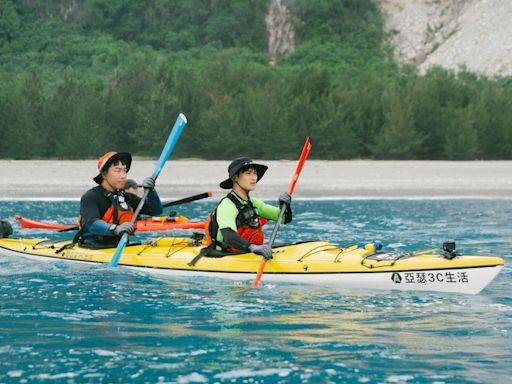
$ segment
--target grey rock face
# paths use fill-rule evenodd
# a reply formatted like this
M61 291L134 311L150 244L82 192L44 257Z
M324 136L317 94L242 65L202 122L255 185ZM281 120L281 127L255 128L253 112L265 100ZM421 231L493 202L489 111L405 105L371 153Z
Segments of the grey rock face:
M464 67L473 72L491 76L504 76L512 74L512 17L512 1L506 0L380 0L381 7L386 17L385 27L390 36L390 41L395 47L395 56L398 61L415 65L423 72L435 65L456 70Z

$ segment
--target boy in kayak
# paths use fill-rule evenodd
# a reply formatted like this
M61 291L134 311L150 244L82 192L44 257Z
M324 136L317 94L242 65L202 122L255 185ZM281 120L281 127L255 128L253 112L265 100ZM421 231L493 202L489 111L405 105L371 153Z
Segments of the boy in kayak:
M133 234L136 228L131 222L134 212L141 199L136 195L124 192L126 177L131 165L132 159L130 153L118 152L109 152L100 158L98 164L99 174L92 179L99 185L89 190L81 197L80 206L80 216L78 220L79 229L79 242L83 245L106 247L115 247L124 233ZM152 177L148 177L142 182L141 186L150 190L141 212L148 215L158 215L162 213L162 204L158 195L154 189L155 181Z
M254 163L251 159L243 157L232 161L228 168L229 178L220 183L220 187L224 189L231 189L230 193L222 199L205 224L205 229L208 245L207 255L235 252L250 252L262 255L267 259L272 259L272 247L263 244L264 240L262 229L262 225L266 223L266 219L277 220L279 215L280 208L266 204L262 201L248 195L254 190L258 181L262 178L268 167L264 165ZM291 197L288 193L284 193L278 198L279 203L286 206L284 217L284 224L292 222Z

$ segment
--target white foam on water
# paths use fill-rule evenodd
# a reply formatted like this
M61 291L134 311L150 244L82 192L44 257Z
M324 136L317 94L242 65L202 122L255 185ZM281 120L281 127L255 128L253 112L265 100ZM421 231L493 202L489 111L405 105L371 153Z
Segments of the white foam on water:
M0 354L6 353L15 354L25 354L29 353L34 349L31 347L13 347L9 345L1 347L0 348Z
M185 376L179 376L177 380L178 384L197 383L207 383L208 381L207 377L206 377L200 373L194 372L190 374Z
M165 370L174 371L179 369L185 364L181 363L160 363L156 364L149 364L148 367L150 369L161 370Z
M325 231L331 230L336 231L340 229L339 223L323 221L310 221L305 223L305 227L306 225L308 229L313 229ZM362 224L363 228L366 224Z
M489 306L495 308L499 311L508 312L512 311L512 307L504 304L492 304Z
M34 375L30 376L30 379L51 380L56 380L63 379L68 378L66 379L71 379L77 376L77 374L73 372L64 372L66 373L61 373L53 375L48 374L44 374Z
M143 368L142 370L141 368L139 371L134 374L133 373L130 377L131 379L135 379L141 376L144 372Z
M77 321L108 317L116 313L115 311L95 310L90 311L86 310L80 310L76 313L66 313L43 311L40 312L41 315L53 318L60 318L66 320L72 320Z
M386 245L386 247L393 248L398 248L405 247L406 245L402 243L398 242L399 243L391 243Z
M399 360L403 358L403 357L398 355L389 353L389 351L383 351L379 353L379 355L380 357L385 358L392 360Z
M46 283L46 280L39 279L35 278L27 280L30 282L41 283Z
M65 320L71 320L78 321L91 318L93 317L74 314L68 314L56 312L41 311L39 315L44 316L52 318L57 318Z
M95 354L99 356L117 356L118 353L114 351L105 350L101 349L96 349L92 351Z
M270 376L277 375L281 377L285 377L289 375L292 370L289 369L274 368L276 369L265 369L256 371L248 369L236 370L225 372L215 375L215 378L228 380L231 379L235 379L247 377L253 377Z
M194 356L206 354L209 352L205 350L197 350L195 351L190 352L190 356Z
M386 380L387 382L396 383L403 383L414 379L414 376L408 375L392 375L394 376L389 376Z
M216 352L216 350L215 349L211 349L207 350L200 349L195 351L189 352L168 352L162 353L158 356L161 358L177 358L193 356ZM163 363L159 364L156 364L155 367L160 366L164 367L167 363ZM172 367L176 364L171 364Z
M2 346L4 347L0 347L0 354L7 353L10 351L11 347L9 346Z
M22 376L24 372L25 371L19 370L13 370L15 371L11 371L7 372L7 376L11 378L18 378Z
M98 373L89 373L84 375L83 374L83 378L99 378L104 376L104 374Z
M22 275L40 273L45 272L43 268L44 264L28 263L22 265L20 264L14 264L8 265L0 270L0 276L7 276ZM10 257L9 255L5 257ZM1 254L1 252L0 255L5 256Z

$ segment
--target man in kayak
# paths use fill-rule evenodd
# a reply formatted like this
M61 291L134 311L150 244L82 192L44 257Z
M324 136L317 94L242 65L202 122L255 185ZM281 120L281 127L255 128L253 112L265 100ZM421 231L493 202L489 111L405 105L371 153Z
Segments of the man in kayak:
M262 229L262 225L266 223L266 219L277 220L279 215L280 208L266 204L262 201L248 195L254 190L258 181L262 178L268 167L264 165L254 163L251 159L243 157L232 161L228 168L229 178L220 183L220 187L224 189L231 189L230 193L222 199L205 224L205 229L208 245L208 250L206 254L212 255L221 253L238 252L250 252L262 255L267 259L272 259L272 247L263 244L264 240ZM284 193L278 198L279 203L286 206L284 217L284 224L292 222L291 197L288 193Z
M110 152L99 158L98 167L99 174L93 180L98 184L83 195L80 202L80 216L78 222L80 228L78 241L83 245L102 247L115 247L124 233L133 234L136 226L130 222L141 199L136 195L124 192L127 174L131 166L132 158L129 153L119 152ZM150 216L162 214L163 207L159 197L154 189L155 181L153 177L148 177L142 182L141 186L150 190L141 212Z

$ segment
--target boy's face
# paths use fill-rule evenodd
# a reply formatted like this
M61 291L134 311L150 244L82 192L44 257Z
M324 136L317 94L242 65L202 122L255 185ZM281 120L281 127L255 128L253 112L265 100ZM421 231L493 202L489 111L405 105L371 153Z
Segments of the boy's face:
M238 175L234 176L234 181L239 184L239 186L243 189L247 191L253 191L256 187L258 177L256 169L252 168L250 168L246 170L239 173Z
M104 181L112 188L110 189L116 190L123 189L127 178L127 169L126 165L121 162L116 162L111 165L106 172L102 173Z

